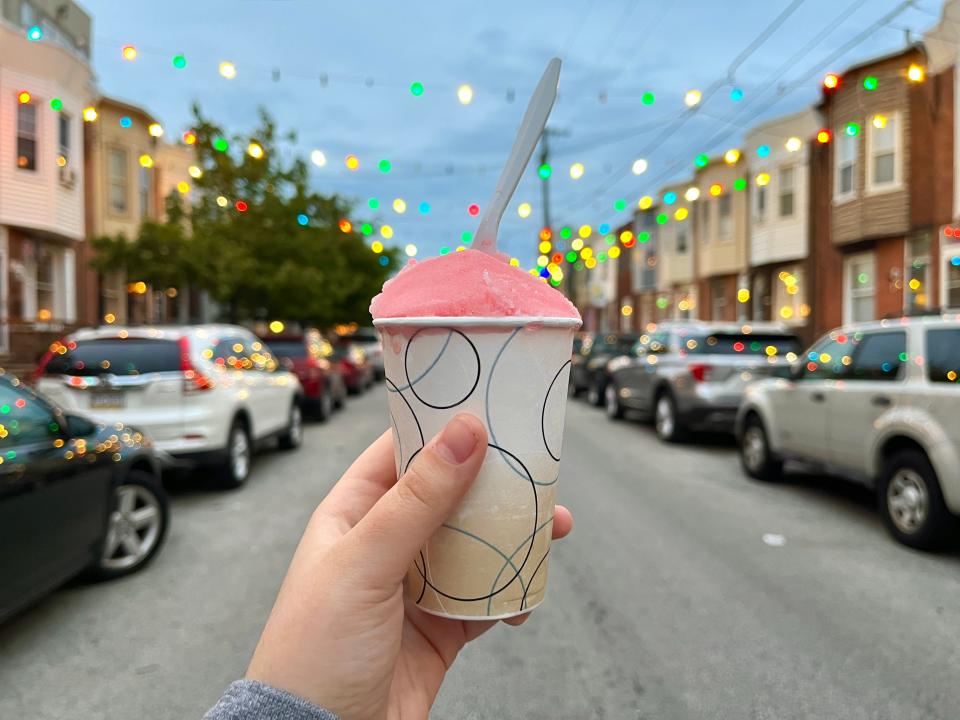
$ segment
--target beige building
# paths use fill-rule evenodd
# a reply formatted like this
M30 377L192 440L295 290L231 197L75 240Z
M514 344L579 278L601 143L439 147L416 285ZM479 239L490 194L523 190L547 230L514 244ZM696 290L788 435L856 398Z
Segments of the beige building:
M72 327L77 320L76 285L77 256L84 243L84 180L83 113L94 93L89 58L91 19L77 4L69 1L25 0L21 2L0 2L0 279L0 357L6 367L21 369L32 364L51 340Z
M180 193L188 204L193 180L188 170L195 161L195 153L186 145L169 143L164 140L166 132L160 122L144 109L113 98L102 98L96 103L97 119L86 124L88 192L87 205L89 237L122 235L128 239L136 238L143 220L161 220L164 216L167 197L172 193ZM100 275L86 268L81 284L83 319L88 324L111 323L160 322L187 318L189 301L176 289L151 287L129 282L123 273L117 272Z
M690 181L665 187L660 191L659 204L650 210L657 220L656 252L657 290L654 319L658 320L669 319L688 319L698 317L698 296L694 260L694 216L696 201L689 200L687 191L691 186Z
M712 158L708 165L696 172L693 185L700 193L694 204L694 265L698 281L698 317L707 320L729 320L746 319L746 304L738 300L738 291L746 286L748 263L748 215L746 158L738 151L730 151L726 157Z

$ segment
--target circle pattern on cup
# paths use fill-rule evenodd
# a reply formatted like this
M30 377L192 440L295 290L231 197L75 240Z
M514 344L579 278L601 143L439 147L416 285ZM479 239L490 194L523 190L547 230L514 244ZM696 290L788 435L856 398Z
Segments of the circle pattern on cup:
M466 334L456 329L450 329L438 331L431 328L422 328L414 333L408 342L404 354L404 370L408 388L423 405L436 410L451 409L465 402L473 393L479 383L481 368L480 357L476 347ZM435 373L430 372L441 363L463 368L456 387L451 388L448 379L451 375L441 371Z

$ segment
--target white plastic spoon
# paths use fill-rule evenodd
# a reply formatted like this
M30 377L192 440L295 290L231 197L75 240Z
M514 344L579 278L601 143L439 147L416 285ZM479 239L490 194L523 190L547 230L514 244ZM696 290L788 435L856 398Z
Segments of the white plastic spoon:
M491 254L496 254L499 224L543 131L556 98L561 62L560 58L553 58L548 64L531 98L509 155L490 201L479 224L473 247Z

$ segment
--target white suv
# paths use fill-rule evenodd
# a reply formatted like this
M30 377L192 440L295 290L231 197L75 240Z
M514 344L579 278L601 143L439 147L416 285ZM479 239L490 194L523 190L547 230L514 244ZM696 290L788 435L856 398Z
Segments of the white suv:
M282 448L297 448L302 441L301 388L295 375L279 367L266 345L249 331L236 325L212 325L82 329L53 344L38 365L34 381L39 389L65 409L79 411L105 423L120 422L146 432L158 449L189 463L217 465L223 485L236 488L248 478L254 446L266 437L277 436Z
M880 512L890 533L902 543L919 548L935 548L949 539L956 526L960 508L960 316L912 318L866 323L834 330L817 342L793 368L792 379L770 379L748 387L738 414L737 428L743 468L753 478L769 480L779 478L784 460L796 459L816 464L826 470L864 480L876 487Z

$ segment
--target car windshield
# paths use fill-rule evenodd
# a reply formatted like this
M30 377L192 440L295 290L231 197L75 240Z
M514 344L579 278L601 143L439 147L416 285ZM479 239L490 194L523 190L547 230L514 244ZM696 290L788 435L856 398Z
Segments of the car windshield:
M785 334L728 333L714 333L712 334L692 334L680 338L680 347L690 354L737 355L761 355L772 356L790 353L799 354L802 349L801 341L796 336Z
M178 341L170 339L116 337L54 344L52 355L44 371L49 374L92 376L106 374L127 376L170 371L179 371L181 366L181 355Z
M306 343L300 339L278 340L274 339L269 341L269 347L275 356L299 359L307 357L307 350Z
M589 354L628 354L637 340L637 335L621 335L607 334L605 335L598 335L594 340L590 347Z

